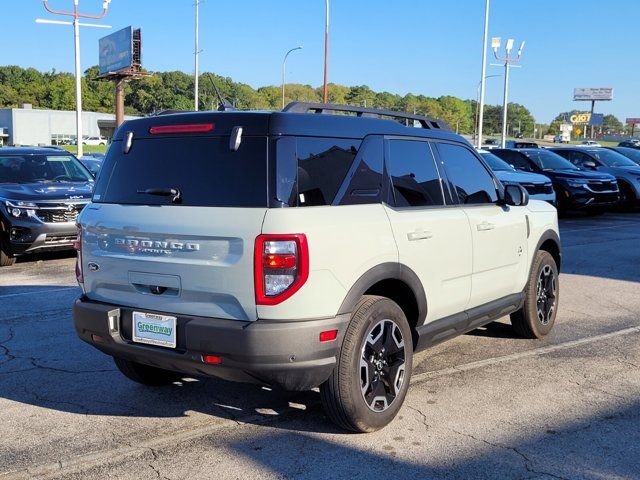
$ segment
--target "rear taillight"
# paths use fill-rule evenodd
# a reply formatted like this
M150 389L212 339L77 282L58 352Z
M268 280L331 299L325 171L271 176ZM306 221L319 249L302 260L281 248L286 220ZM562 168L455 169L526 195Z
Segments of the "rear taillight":
M73 243L73 248L77 251L77 255L75 269L76 277L79 284L84 282L83 276L82 263L82 229L80 225L76 223L77 231L77 235L76 239Z
M309 254L306 236L302 234L285 234L283 235L259 235L256 239L255 245L254 274L256 301L257 305L276 305L289 298L301 288L307 280L309 272Z

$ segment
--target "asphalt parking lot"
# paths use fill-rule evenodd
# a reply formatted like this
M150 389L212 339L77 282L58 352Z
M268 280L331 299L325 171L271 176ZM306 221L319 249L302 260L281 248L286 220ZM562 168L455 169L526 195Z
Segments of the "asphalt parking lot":
M591 478L640 479L640 213L566 218L560 222L564 257L559 314L554 332L543 342L516 338L505 319L417 355L410 392L398 418L384 430L366 435L347 434L334 428L323 416L317 392L290 394L216 380L191 381L151 390L128 381L115 369L112 360L76 339L69 308L79 292L75 282L72 257L61 255L33 258L0 272L0 479L35 478L354 478L507 478Z

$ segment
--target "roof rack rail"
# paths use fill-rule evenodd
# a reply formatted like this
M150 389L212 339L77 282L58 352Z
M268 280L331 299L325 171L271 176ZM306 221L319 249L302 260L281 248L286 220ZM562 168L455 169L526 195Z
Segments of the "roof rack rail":
M447 123L441 120L431 117L389 110L343 105L306 102L291 102L281 111L292 113L305 113L328 114L335 112L355 113L357 117L389 118L399 120L406 126L413 126L410 121L419 123L422 128L448 131L452 131Z

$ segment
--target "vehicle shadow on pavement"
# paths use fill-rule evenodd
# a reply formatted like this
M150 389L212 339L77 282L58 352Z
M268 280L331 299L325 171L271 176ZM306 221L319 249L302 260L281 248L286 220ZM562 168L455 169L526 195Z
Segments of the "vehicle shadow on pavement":
M400 417L384 430L371 434L349 436L349 446L337 437L304 433L310 422L318 426L318 419L305 417L293 420L285 425L274 425L278 430L258 431L230 444L233 450L263 471L270 473L269 477L306 479L331 478L358 478L484 479L507 478L637 478L640 470L640 402L617 409L610 409L563 426L530 425L531 434L514 438L497 430L480 432L447 427L446 422L424 409L412 416L410 408L404 407ZM215 437L208 440L212 449L221 445ZM414 427L424 423L425 431Z

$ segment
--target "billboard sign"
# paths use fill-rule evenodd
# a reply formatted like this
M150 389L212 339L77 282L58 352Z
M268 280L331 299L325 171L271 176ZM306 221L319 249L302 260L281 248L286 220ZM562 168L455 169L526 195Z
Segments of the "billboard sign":
M570 120L573 125L585 125L590 123L591 118L591 114L587 112L585 113L580 113L571 115Z
M640 123L640 118L627 118L626 120L626 124L629 125L639 125Z
M133 66L133 28L129 26L100 39L99 42L99 69L100 75L104 75L108 73L114 73L122 70L129 69Z
M602 126L603 124L604 114L598 113L594 113L590 115L590 119L588 125L593 126Z
M613 88L607 87L603 87L599 88L574 88L574 101L608 101L612 100L613 94Z
M570 124L560 124L559 128L560 130L560 132L567 133L571 133L572 129L573 131L573 126Z

